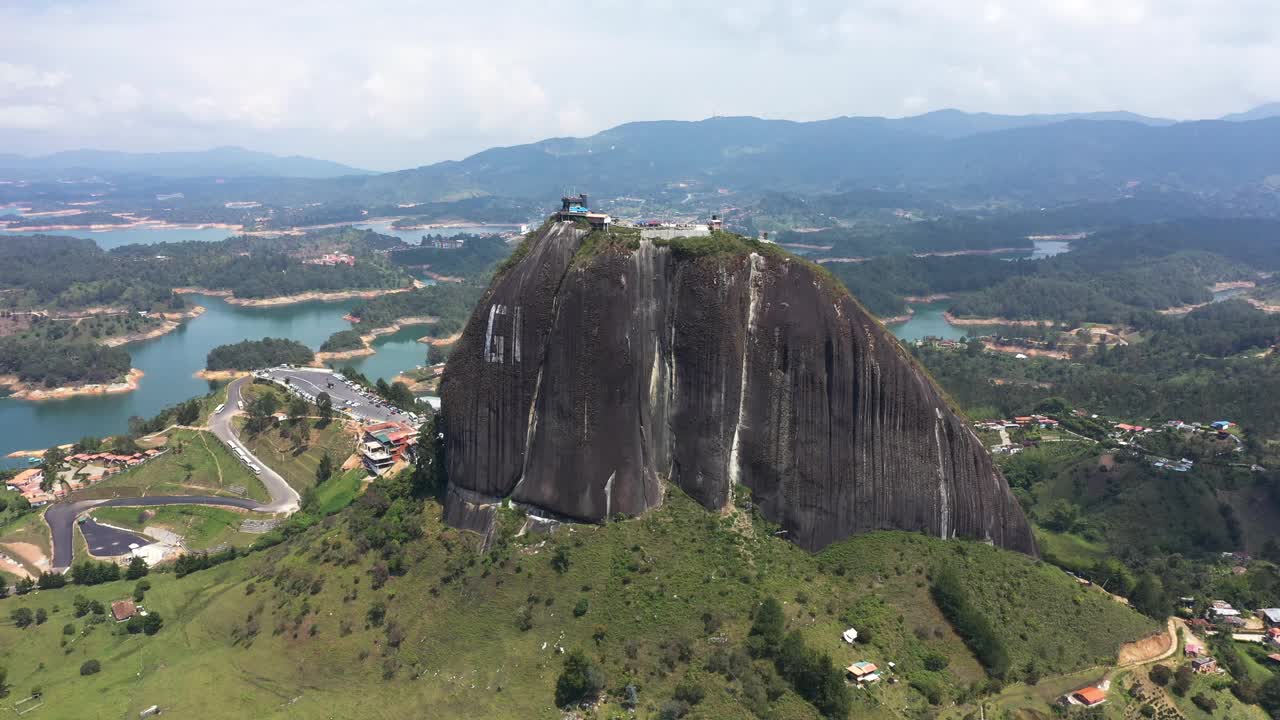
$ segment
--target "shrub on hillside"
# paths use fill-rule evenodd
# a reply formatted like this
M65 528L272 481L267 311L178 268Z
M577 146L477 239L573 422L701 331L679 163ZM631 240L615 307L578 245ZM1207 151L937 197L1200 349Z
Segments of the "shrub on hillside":
M563 670L556 682L555 701L557 706L562 708L593 700L598 696L605 686L605 677L602 670L581 650L574 650L565 658Z
M101 671L101 665L99 661L95 659L91 659L82 664L79 670L80 676L89 676L97 673Z

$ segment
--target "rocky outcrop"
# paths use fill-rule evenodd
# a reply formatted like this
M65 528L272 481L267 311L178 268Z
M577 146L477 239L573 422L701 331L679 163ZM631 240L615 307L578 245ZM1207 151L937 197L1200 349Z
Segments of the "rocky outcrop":
M661 503L663 480L676 484L709 509L725 508L736 483L750 488L763 514L783 526L795 542L813 550L852 534L880 529L916 530L940 536L986 539L1002 547L1035 553L1034 539L1022 511L979 441L894 338L824 272L778 249L729 235L659 246L632 236L591 235L571 223L549 223L527 241L520 259L496 277L450 356L441 391L447 428L450 488L445 517L457 525L483 530L495 501L506 497L553 516L587 521L640 513Z

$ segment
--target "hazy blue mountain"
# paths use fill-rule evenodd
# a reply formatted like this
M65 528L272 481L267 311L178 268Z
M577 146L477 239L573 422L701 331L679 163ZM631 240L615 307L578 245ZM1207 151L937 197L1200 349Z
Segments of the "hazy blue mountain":
M369 172L333 162L300 156L281 156L234 147L220 147L204 151L184 152L134 153L85 149L60 152L49 155L32 157L13 154L0 154L0 173L11 175L24 171L42 176L70 173L101 175L142 175L156 177L261 177L328 178Z
M934 190L975 199L1014 196L1036 203L1056 199L1112 197L1141 183L1192 192L1234 191L1257 186L1280 167L1280 119L1239 122L1208 121L1168 124L1122 120L1077 119L979 131L1007 121L997 117L961 117L945 114L900 120L876 118L839 118L815 122L795 122L744 117L720 117L696 122L666 121L625 124L586 138L557 138L520 146L490 149L459 161L348 181L373 194L413 189L411 193L548 197L571 187L605 196L686 185L691 192L714 192L719 189L829 192L863 188Z
M1039 114L1016 116L985 113L971 113L953 109L945 109L894 121L919 132L951 138L989 132L1052 124L1075 120L1131 122L1153 126L1165 126L1175 124L1173 120L1145 116L1125 111L1055 114Z
M1280 117L1280 102L1274 102L1262 105L1244 112L1229 114L1220 119L1233 122L1245 122Z

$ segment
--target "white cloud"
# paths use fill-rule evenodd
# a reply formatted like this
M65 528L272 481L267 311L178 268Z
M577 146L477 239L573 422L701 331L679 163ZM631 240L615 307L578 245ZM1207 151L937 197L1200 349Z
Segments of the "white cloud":
M378 168L403 167L553 135L590 133L625 121L739 114L811 120L839 115L906 114L947 107L1013 113L1124 109L1179 118L1216 116L1280 97L1280 6L1271 0L767 0L691 3L672 0L546 0L462 4L397 0L369 3L225 0L214 5L143 0L100 0L47 6L37 3L0 5L0 27L24 29L7 35L0 64L0 150L47 151L88 145L137 150L239 144L280 152L311 154Z
M0 128L19 129L45 129L54 125L59 121L61 114L58 108L45 105L27 104L23 105L0 105Z

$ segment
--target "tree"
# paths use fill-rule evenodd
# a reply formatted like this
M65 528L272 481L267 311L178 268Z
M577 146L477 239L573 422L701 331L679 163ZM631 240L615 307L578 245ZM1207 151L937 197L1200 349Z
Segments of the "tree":
M40 589L52 589L64 587L67 583L65 576L60 573L50 572L42 572L37 580L37 587Z
M1194 678L1192 668L1188 665L1183 665L1175 672L1173 686L1173 690L1177 695L1182 696L1191 688Z
M198 420L201 408L198 400L192 399L183 402L178 406L175 418L177 424L182 425L192 425Z
M778 650L782 643L785 630L783 610L781 605L776 598L768 597L762 603L757 610L749 636L748 644L753 654L759 657L766 657L774 655Z
M311 433L310 424L305 418L295 422L291 435L295 449L300 449L308 447L311 439Z
M20 628L26 628L33 624L35 620L35 616L33 612L30 608L22 607L14 609L10 613L10 618L16 627Z
M1079 507L1063 498L1059 498L1050 505L1043 523L1049 529L1060 532L1070 532L1076 525L1080 512Z
M566 657L563 670L556 682L555 701L557 706L564 708L586 701L594 700L605 687L605 678L601 669L581 650L574 650Z
M1258 700L1259 704L1270 714L1272 718L1280 718L1280 674L1273 674L1271 678L1263 684L1259 693Z
M330 454L326 451L322 456L316 470L316 485L322 484L328 480L333 474L334 468L334 463Z
M1164 586L1160 579L1151 573L1144 573L1139 579L1130 598L1134 608L1150 617L1163 620L1169 613L1170 609L1170 602L1164 590Z
M19 579L15 584L15 592L19 595L25 595L35 589L35 582L29 578L25 577Z
M7 697L9 693L9 687L7 684L7 671L4 667L0 667L0 698Z
M299 423L307 417L309 408L305 399L295 396L289 403L288 411L289 421L293 423Z
M317 395L316 402L318 413L323 423L327 423L332 419L333 413L333 406L331 396L326 392L322 391Z
M42 625L48 620L48 611L42 607L36 609L34 617L35 623L37 625Z
M160 632L160 628L164 628L164 618L161 618L159 612L152 611L147 614L146 618L142 618L142 632L148 635L153 635Z
M149 567L146 561L142 557L134 556L130 561L125 572L125 579L130 580L137 580L147 575L149 571Z
M91 659L82 664L79 671L81 676L89 676L97 673L101 671L101 665L99 661L95 659Z
M45 451L42 460L43 476L41 482L41 489L46 492L50 492L53 488L59 474L63 469L66 455L59 446L52 446Z
M1172 679L1173 673L1169 667L1165 665L1156 665L1149 671L1149 677L1152 682L1162 687L1167 686Z

